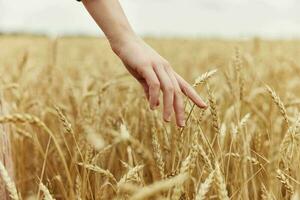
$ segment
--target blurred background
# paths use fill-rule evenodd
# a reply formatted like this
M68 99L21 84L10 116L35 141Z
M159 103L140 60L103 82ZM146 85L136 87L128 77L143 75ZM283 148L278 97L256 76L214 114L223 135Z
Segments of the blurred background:
M299 38L300 34L300 0L183 0L121 0L122 5L132 25L138 34L146 36L162 36L166 37L170 36L183 37L210 37L233 38L246 38L256 36L266 38ZM88 14L81 3L74 0L34 0L14 1L0 0L0 32L4 33L21 32L43 34L54 36L67 35L100 35L102 33Z

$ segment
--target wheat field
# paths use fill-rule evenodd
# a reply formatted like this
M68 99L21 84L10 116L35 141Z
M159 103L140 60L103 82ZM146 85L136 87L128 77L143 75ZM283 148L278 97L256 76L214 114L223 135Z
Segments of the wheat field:
M37 199L98 200L102 199L135 200L142 199L201 200L205 199L260 200L299 200L300 170L300 86L300 41L269 41L256 38L242 41L211 39L160 39L146 38L146 41L171 63L175 70L190 82L210 106L205 110L195 107L189 100L185 101L186 125L183 129L176 127L174 122L170 123L163 122L160 108L154 112L150 110L141 87L126 71L122 64L110 49L109 45L105 39L86 37L64 37L56 39L34 36L16 36L2 35L0 39L0 86L2 102L5 102L5 111L0 114L0 134L6 134L10 137L13 167L1 161L0 168L1 181L11 199L33 200Z

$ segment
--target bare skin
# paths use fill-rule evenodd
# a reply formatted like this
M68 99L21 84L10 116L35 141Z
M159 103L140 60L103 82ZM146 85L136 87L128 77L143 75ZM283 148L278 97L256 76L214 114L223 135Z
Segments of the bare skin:
M163 93L163 117L166 122L170 122L173 111L175 112L177 126L184 126L185 124L183 94L192 100L199 108L206 108L207 106L193 88L179 75L174 71L168 61L161 56L153 49L149 46L140 38L135 34L128 21L122 9L118 0L83 0L83 3L90 14L94 19L98 25L103 31L110 43L112 49L119 58L120 58L127 69L139 82L143 87L151 108L154 109L158 107L160 103L159 101L160 91Z

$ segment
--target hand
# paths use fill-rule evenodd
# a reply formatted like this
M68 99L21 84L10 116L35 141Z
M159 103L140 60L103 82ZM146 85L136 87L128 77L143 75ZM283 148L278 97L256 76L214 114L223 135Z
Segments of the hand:
M150 109L155 109L159 104L160 89L163 93L163 119L168 122L171 120L172 111L175 111L177 126L185 126L184 103L182 93L188 97L198 106L202 108L206 108L206 105L193 88L180 76L173 70L169 63L149 46L141 39L136 37L130 37L123 41L125 42L115 42L111 41L111 45L113 50L120 58L128 70L140 83L143 87L148 100L150 104Z

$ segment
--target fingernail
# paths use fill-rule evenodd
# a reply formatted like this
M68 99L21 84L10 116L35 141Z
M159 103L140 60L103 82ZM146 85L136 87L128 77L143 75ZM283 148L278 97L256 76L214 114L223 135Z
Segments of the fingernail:
M202 106L203 108L207 108L208 106L206 103L202 102Z
M171 120L171 116L167 116L166 118L165 116L165 121L168 122L172 121Z

